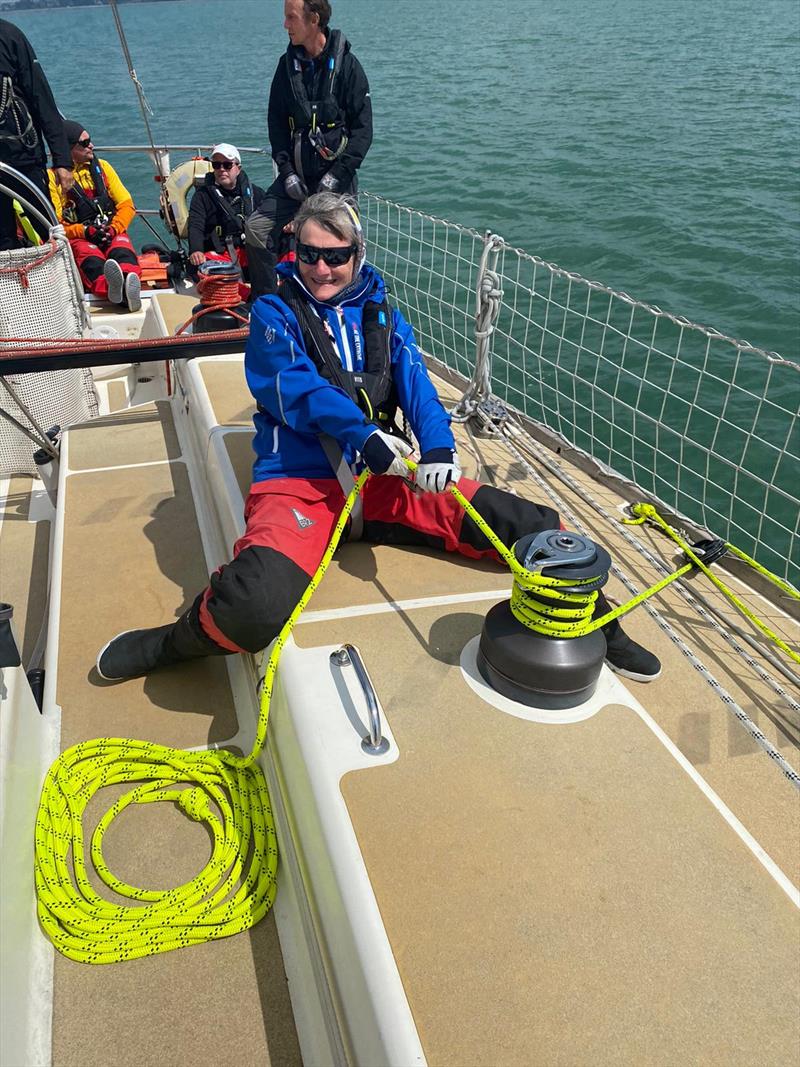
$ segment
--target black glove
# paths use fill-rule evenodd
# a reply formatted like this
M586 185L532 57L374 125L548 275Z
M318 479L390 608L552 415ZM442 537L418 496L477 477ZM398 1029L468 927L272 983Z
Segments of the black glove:
M105 226L87 225L84 229L85 238L89 241L98 246L101 250L108 246L113 239L114 232Z
M304 183L295 172L290 171L284 179L284 186L286 194L291 198L301 203L308 197L308 191Z
M318 184L318 191L338 192L341 186L341 182L329 171L321 178Z

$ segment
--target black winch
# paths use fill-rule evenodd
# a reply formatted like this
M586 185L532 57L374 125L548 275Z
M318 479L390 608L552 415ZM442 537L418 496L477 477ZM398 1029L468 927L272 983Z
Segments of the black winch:
M477 664L483 678L500 694L526 705L547 709L572 708L585 701L594 693L606 653L606 639L599 629L581 636L567 637L538 632L518 620L513 613L510 599L494 606L487 614L480 639ZM559 593L589 594L606 583L611 562L608 552L586 537L564 530L551 530L521 538L514 546L515 558L526 570L562 580L566 583L557 587ZM535 589L526 591L525 596L532 609L566 605L551 598L537 595Z
M246 324L249 316L247 305L240 300L239 286L242 276L238 265L226 260L224 261L206 261L197 268L197 286L201 302L193 308L194 334L237 329Z

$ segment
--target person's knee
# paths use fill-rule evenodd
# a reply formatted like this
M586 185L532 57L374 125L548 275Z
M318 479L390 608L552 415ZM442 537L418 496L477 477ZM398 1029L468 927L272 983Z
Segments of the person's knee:
M266 248L270 235L275 224L274 218L258 210L248 217L245 224L245 235L247 244L257 248Z
M559 512L545 505L540 505L512 493L483 484L473 496L471 503L505 545L510 546L525 534L560 528ZM491 545L469 515L465 515L461 533L461 541L480 551L490 550Z
M242 649L255 653L266 647L281 630L308 583L308 575L290 559L271 548L251 546L211 577L211 593L205 605L215 625L226 639Z

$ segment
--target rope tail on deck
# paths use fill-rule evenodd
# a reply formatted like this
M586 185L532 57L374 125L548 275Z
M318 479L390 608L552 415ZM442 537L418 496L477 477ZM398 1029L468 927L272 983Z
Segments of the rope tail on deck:
M239 933L257 923L271 907L276 892L277 842L266 781L258 760L266 744L271 698L280 656L293 629L327 571L356 501L371 474L364 470L349 493L320 564L271 648L262 679L258 723L252 750L242 757L226 750L189 751L131 739L105 738L81 743L65 751L51 767L44 783L36 825L35 876L40 923L56 948L74 961L101 964L143 957ZM205 823L215 843L210 861L196 878L169 891L143 890L118 880L104 863L102 840L114 818L130 804L174 801L191 818ZM561 637L579 637L621 616L690 571L699 568L754 621L758 621L649 505L637 505L635 522L658 521L688 556L689 563L599 619L591 618L597 591L568 593L558 586L576 586L575 579L560 580L526 569L459 490L451 483L450 490L510 569L513 577L512 609L518 620L536 632ZM81 818L94 793L105 786L125 782L140 783L108 809L92 835L90 859L106 886L142 906L113 905L96 894L88 880ZM787 765L781 769L798 789L800 776ZM794 658L798 658L762 623L761 628ZM553 599L554 608L542 608L541 597ZM798 593L777 579L792 596ZM595 577L584 579L587 586L596 583ZM68 863L71 849L74 880ZM412 473L417 464L405 460Z

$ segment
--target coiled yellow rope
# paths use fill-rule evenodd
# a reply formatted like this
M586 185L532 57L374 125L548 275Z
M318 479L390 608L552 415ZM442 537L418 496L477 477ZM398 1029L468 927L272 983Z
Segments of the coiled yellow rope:
M268 912L276 893L277 845L266 781L257 760L265 744L272 690L278 661L289 634L321 580L338 545L353 506L370 473L366 470L357 480L346 501L319 567L274 643L264 674L256 736L251 752L245 757L226 751L189 751L131 739L105 738L80 743L66 750L51 766L43 785L35 832L35 883L40 924L60 953L78 962L101 964L139 958L235 934L253 926ZM116 816L131 804L175 801L188 816L207 825L214 842L211 859L201 873L185 884L167 891L138 889L116 878L106 865L102 851L103 837ZM101 879L112 890L142 905L113 905L94 892L87 875L82 820L84 810L98 789L121 782L141 782L106 811L91 839L91 860Z
M65 751L52 765L44 782L35 830L35 879L39 920L57 950L75 961L100 964L138 958L234 934L250 928L267 913L276 895L277 843L266 782L258 760L266 741L270 703L278 662L287 638L326 572L355 503L370 474L364 470L348 496L320 565L273 645L264 673L255 741L249 754L241 757L227 751L189 751L131 739L105 738L80 743ZM211 860L194 879L170 890L145 890L126 884L112 874L103 858L103 837L118 814L130 805L160 801L176 802L188 816L207 825L214 842ZM740 606L738 601L674 533L670 533L693 560L628 602L597 619L591 618L598 592L566 593L563 587L592 583L595 579L572 580L549 577L524 568L454 484L449 489L513 573L512 610L519 621L539 633L565 637L581 636L624 614L697 565ZM87 875L82 816L93 795L104 786L139 782L106 812L91 837L91 861L106 886L138 904L111 904L94 892ZM637 521L652 519L670 530L654 509L639 511ZM760 626L796 660L795 654L764 625ZM553 599L552 608L539 602L541 597ZM417 466L407 459L411 472Z

